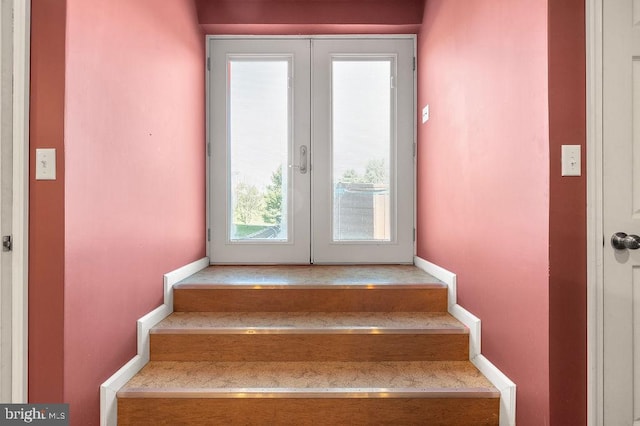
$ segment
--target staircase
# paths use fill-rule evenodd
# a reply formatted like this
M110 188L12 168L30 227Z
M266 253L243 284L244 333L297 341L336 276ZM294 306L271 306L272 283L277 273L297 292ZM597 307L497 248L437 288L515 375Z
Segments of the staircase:
M412 266L308 266L238 267L211 267L174 286L174 312L150 331L150 362L118 392L118 425L498 425L499 393L469 361L469 337L467 328L447 313L447 287L429 275Z

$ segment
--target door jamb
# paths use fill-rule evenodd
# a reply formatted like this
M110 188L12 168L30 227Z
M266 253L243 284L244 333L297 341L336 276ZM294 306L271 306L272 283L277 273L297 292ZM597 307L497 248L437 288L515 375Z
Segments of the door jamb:
M11 309L12 357L11 398L13 403L26 403L28 399L28 266L29 184L29 98L30 72L30 38L31 10L29 1L13 0L14 26L13 39L13 162L12 239L13 243L11 288L12 292Z
M590 426L603 425L603 370L603 314L604 278L603 261L604 257L603 204L603 143L602 124L603 116L602 105L603 93L602 10L603 0L586 0L586 78L587 112L586 116L587 130L586 150L587 154L587 363L587 421Z

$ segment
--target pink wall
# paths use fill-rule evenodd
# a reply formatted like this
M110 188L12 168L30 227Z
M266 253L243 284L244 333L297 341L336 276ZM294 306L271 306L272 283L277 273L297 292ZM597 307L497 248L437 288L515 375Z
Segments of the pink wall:
M135 320L162 304L162 274L200 258L205 254L204 41L198 25L195 8L191 0L92 0L68 0L65 141L67 157L66 181L65 322L65 400L71 402L72 421L78 425L98 424L98 386L136 353Z
M482 353L518 385L517 424L535 426L549 424L549 201L549 151L547 59L547 2L543 0L513 2L508 0L461 2L446 0L427 0L425 6L423 27L419 37L418 108L430 103L431 120L418 128L418 255L458 274L458 303L483 320Z
M30 169L29 266L29 384L29 401L46 403L63 400L63 372L64 248L64 198L65 194L64 127L63 119L65 82L65 26L66 2L57 0L32 0L30 114L30 164L35 164L35 148L57 148L57 169L58 179L54 181L35 181L35 171Z
M31 229L37 231L40 223L60 231L52 251L38 249L49 236L33 234L31 289L51 289L51 300L31 299L30 313L41 306L43 320L30 323L30 398L71 404L72 425L99 425L99 385L136 354L136 320L162 303L162 274L205 256L204 85L204 42L192 0L165 0L160 4L153 0L67 0L66 5L66 49L47 54L39 49L32 84L39 84L44 69L38 66L40 59L61 65L62 77L47 86L57 96L47 99L42 88L31 95L34 111L49 108L56 136L65 166L54 186L64 187L64 196L48 197L49 205L40 205L38 196L47 189L41 182L33 182ZM45 22L57 30L64 44L65 2L34 0L34 46L50 45L52 34L38 24ZM64 272L63 285L53 287L43 268L51 262ZM46 146L49 127L35 114L34 138L41 134ZM49 354L45 344L54 339L53 360L40 364ZM58 379L54 382L39 372L50 367ZM59 224L50 222L52 214L65 214ZM50 14L50 3L56 3L58 14ZM56 298L64 298L64 312L60 308ZM44 325L45 317L55 328ZM61 137L64 124L64 147ZM47 340L46 334L57 332Z
M423 10L423 0L306 0L302 1L280 0L250 0L246 1L230 0L195 0L197 7L200 24L238 24L242 25L259 23L264 24L345 24L389 25L420 24Z
M195 0L201 25L206 34L316 34L415 33L419 30L422 18L423 0L307 0L303 1L281 0L251 0L247 1L227 0Z
M567 0L560 2L549 2L549 84L550 168L550 280L549 284L550 334L550 399L552 424L586 424L587 386L586 380L587 362L586 335L587 325L586 228L586 165L585 143L586 137L585 100L585 2L581 0ZM561 177L561 144L583 145L583 175L579 177Z

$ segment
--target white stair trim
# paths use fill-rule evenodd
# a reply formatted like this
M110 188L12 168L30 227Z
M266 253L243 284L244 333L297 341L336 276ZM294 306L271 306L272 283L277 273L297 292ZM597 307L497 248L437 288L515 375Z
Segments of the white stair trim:
M100 426L117 426L117 404L116 395L119 389L125 384L149 362L150 353L149 330L173 312L173 286L180 281L192 275L209 266L209 258L206 257L175 270L164 275L164 304L137 320L137 355L121 368L101 385L100 390Z
M448 285L448 304L449 308L457 304L457 275L443 268L416 256L414 259L414 265Z
M455 274L441 267L416 256L414 260L414 265L448 285L449 291L449 313L469 328L470 332L470 360L500 392L500 426L516 426L516 385L485 357L481 353L481 320L458 304L457 303L457 279Z
M471 361L483 374L499 391L501 395L500 412L500 426L515 426L516 422L516 385L484 356L480 354L471 360Z

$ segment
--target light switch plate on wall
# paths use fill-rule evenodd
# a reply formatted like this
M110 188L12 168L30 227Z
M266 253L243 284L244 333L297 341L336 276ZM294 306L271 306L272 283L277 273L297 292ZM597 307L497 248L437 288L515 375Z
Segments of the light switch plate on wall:
M429 110L429 106L428 104L423 108L422 113L422 122L423 124L427 122L429 119L430 114Z
M562 176L581 176L581 145L562 145Z
M41 148L36 150L36 180L56 180L56 148Z

